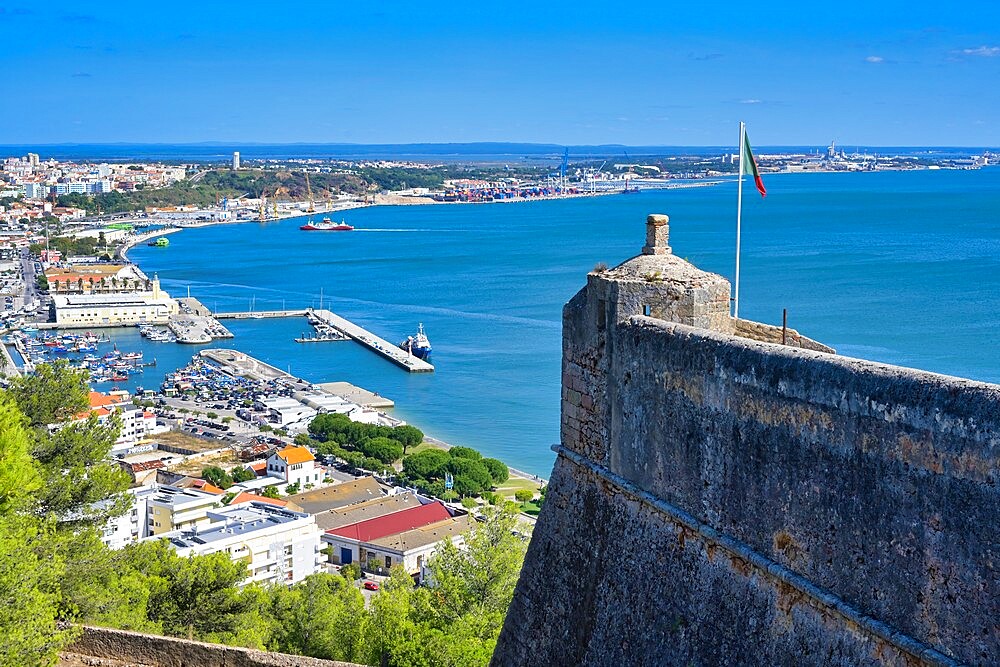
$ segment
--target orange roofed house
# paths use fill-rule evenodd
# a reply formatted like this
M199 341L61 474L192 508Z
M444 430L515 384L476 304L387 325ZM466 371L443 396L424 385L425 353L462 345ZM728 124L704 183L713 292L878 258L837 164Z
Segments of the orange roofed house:
M306 447L296 446L288 446L271 454L267 461L266 475L283 479L286 484L298 484L303 487L317 483L323 479L324 471L316 466L315 457Z

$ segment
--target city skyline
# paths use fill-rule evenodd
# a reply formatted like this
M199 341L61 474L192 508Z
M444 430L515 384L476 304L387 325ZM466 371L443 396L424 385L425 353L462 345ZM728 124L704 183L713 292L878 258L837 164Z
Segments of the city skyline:
M967 2L947 12L893 2L871 6L852 3L800 12L789 2L742 11L731 5L664 7L642 3L613 8L595 3L506 4L503 8L420 7L385 2L377 8L306 3L287 13L254 2L230 9L177 2L169 15L139 6L110 4L97 8L58 2L41 7L15 2L0 9L0 32L8 49L4 80L12 99L0 112L7 144L111 143L346 144L501 142L585 145L722 146L736 143L738 120L746 120L755 146L823 145L833 139L846 146L1000 146L1000 94L992 84L1000 74L1000 34L995 7Z

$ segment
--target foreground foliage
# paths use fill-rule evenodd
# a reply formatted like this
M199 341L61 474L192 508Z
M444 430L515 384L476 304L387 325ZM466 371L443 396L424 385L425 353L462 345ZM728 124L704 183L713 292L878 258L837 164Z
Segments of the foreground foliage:
M118 424L101 425L93 417L50 431L48 424L64 422L88 407L83 378L63 364L42 367L37 376L17 379L9 390L0 390L0 667L55 664L59 652L79 631L61 621L92 624L325 658L396 667L483 666L489 661L518 577L527 544L515 535L516 514L506 509L489 509L484 523L478 523L461 548L446 542L429 562L431 586L417 587L402 569L394 569L367 609L353 568L345 568L344 575L318 573L291 587L239 586L247 575L246 566L222 553L181 559L165 541L147 541L113 552L99 540L105 521L129 511L128 477L106 459L117 435ZM370 434L376 448L412 446L423 437L415 430ZM456 447L452 458L480 462L477 454ZM329 425L340 435L340 424Z

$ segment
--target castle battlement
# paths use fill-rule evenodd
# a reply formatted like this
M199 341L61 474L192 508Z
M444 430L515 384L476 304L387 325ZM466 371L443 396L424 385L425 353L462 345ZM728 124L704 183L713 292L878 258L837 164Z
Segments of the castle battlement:
M729 282L671 254L667 216L649 216L643 253L610 270L595 270L564 309L561 438L547 496L492 665L840 665L991 664L1000 653L1000 576L997 571L1000 539L1000 386L843 357L794 331L729 316Z

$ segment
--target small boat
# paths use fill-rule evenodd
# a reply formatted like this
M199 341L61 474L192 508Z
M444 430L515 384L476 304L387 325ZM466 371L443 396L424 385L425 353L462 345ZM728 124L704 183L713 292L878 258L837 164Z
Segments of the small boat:
M151 247L165 247L169 246L169 239L165 237L160 237L153 241L149 242L147 245Z
M307 224L300 226L300 230L307 231L351 231L355 228L343 221L340 223L333 223L329 217L324 217L321 222L315 223L310 220Z
M432 349L431 345L424 331L422 323L418 324L418 331L416 335L412 335L399 344L399 347L420 359L425 360L430 356Z

